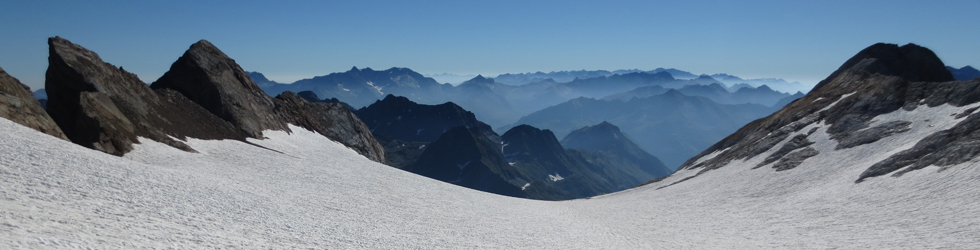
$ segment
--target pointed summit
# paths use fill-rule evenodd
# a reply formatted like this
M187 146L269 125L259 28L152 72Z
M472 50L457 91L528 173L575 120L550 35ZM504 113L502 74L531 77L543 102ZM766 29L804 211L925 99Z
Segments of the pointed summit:
M265 94L259 87L237 63L207 40L201 40L191 46L177 61L173 63L169 71L150 86L154 89L170 89L180 93L217 116L235 125L251 136L257 138L263 138L261 131L268 129L281 130L289 130L284 121L274 118L280 116L273 113L274 102L271 97Z

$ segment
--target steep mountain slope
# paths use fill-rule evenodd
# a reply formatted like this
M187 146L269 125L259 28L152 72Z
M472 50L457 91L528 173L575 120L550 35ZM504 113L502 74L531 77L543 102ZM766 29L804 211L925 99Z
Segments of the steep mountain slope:
M599 124L582 128L571 132L565 138L561 140L561 144L567 149L577 149L602 155L607 159L613 162L608 165L617 166L624 168L632 168L639 169L651 175L651 178L657 178L665 176L673 172L668 168L656 157L643 150L637 145L632 140L629 136L621 132L618 127L607 122L603 122ZM638 173L633 173L632 176L643 176Z
M753 122L686 162L681 168L697 173L692 177L711 170L733 165L755 164L755 168L768 166L778 171L786 171L815 162L821 163L859 157L851 167L864 171L852 179L859 182L869 178L890 174L895 176L931 166L943 167L968 162L977 155L972 134L980 128L980 115L974 114L980 100L980 80L956 82L932 51L916 45L877 44L863 50L850 59L829 77L818 84L809 94L768 117Z
M719 140L751 121L771 113L777 109L755 104L721 105L703 97L694 97L686 96L675 90L670 90L664 94L645 98L635 98L629 101L609 101L586 98L577 98L561 104L538 111L522 118L514 125L525 124L551 130L559 137L564 137L573 130L607 121L621 126L623 131L638 139L637 143L642 148L661 159L668 167L674 168ZM503 126L500 130L509 129Z

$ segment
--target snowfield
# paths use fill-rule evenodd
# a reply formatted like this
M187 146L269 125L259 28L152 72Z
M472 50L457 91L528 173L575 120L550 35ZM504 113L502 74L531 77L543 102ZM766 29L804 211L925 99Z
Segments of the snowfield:
M901 110L877 117L874 122L911 121L911 130L870 144L834 151L837 142L828 139L825 125L818 122L800 131L820 127L810 137L819 153L793 169L776 172L769 165L754 169L770 152L670 185L701 170L684 170L658 183L589 199L555 202L527 200L490 194L454 186L373 162L340 144L298 127L290 127L295 132L264 131L268 139L249 142L190 140L186 143L200 153L185 152L143 138L126 157L116 157L66 142L0 118L0 248L318 248L424 248L639 249L681 248L685 249L886 248L980 248L980 171L976 160L947 168L931 167L898 177L882 176L855 183L859 175L872 164L902 150L931 133L949 127L960 121L949 115L970 108L945 106L930 108L922 106L913 111Z

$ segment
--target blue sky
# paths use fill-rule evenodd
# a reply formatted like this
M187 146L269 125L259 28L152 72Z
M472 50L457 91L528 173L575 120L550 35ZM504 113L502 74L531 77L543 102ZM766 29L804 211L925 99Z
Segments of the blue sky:
M950 66L980 65L980 21L976 17L980 1L549 1L286 1L282 2L210 1L3 1L0 10L0 66L35 90L43 85L47 56L46 37L58 35L97 52L105 61L125 68L150 83L157 78L193 43L203 38L212 42L249 71L263 72L272 80L287 82L349 69L353 66L374 68L407 67L424 74L450 73L495 75L501 73L568 70L677 68L695 73L727 73L749 78L774 77L811 84L825 77L858 51L877 42L920 44L932 49Z

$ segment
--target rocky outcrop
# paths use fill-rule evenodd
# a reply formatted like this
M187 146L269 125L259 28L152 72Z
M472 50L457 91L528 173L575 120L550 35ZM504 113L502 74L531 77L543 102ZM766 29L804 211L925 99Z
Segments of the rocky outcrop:
M240 66L211 43L205 40L201 40L190 47L177 61L173 63L169 71L150 86L154 89L171 89L180 93L217 116L229 122L243 131L249 136L257 138L263 138L262 131L268 129L289 131L284 118L273 111L275 104L272 98L265 94Z
M899 46L892 44L875 44L858 53L805 96L767 117L754 121L686 162L681 169L701 169L698 174L728 165L735 160L746 160L765 153L779 145L784 145L769 155L757 167L771 165L776 171L793 169L810 157L818 157L823 153L810 146L817 140L812 134L823 127L830 140L837 142L835 150L846 150L876 143L883 139L907 132L915 121L899 120L875 122L875 117L902 110L911 111L923 106L932 107L946 104L959 107L980 101L980 80L956 82L941 60L930 50L913 44ZM870 167L855 179L859 182L865 179L899 171L895 175L929 166L946 166L962 163L980 155L975 146L980 140L980 115L971 113L976 109L950 116L958 119L967 117L949 129L939 131L926 137L910 148L894 154Z
M175 138L224 139L244 140L248 137L262 138L262 131L268 129L288 130L287 124L291 123L319 133L344 144L372 160L385 163L384 150L368 131L367 127L342 104L311 103L290 92L277 99L268 96L258 88L235 62L207 41L196 42L153 86L148 86L131 73L102 61L97 54L59 37L49 39L51 53L45 88L50 98L48 110L55 122L63 128L67 137L75 143L115 155L124 155L141 136L189 151L194 150Z
M20 124L50 135L67 140L66 136L43 108L41 103L36 100L29 87L23 84L18 80L0 68L0 116Z
M382 163L386 163L385 151L371 133L369 128L342 103L309 102L295 93L287 91L276 97L276 106L274 110L277 114L284 114L288 122L317 132L333 140L341 143L351 148L370 159Z
M135 75L105 62L95 53L60 37L49 38L49 65L46 75L45 88L49 97L47 111L71 141L77 144L115 155L121 155L133 149L131 144L138 142L138 137L144 137L186 150L191 150L188 146L170 137L184 138L188 136L205 139L244 139L245 135L237 129L184 98L171 95L161 95L151 89Z

